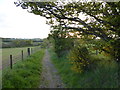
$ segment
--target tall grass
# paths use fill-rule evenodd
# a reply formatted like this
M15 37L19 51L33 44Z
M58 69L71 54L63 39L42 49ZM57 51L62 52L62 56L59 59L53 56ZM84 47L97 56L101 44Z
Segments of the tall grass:
M41 50L32 55L28 58L25 60L22 61L24 62L20 62L15 65L14 66L12 70L8 69L4 70L3 73L2 82L3 80L2 87L5 88L35 88L39 86L40 82L40 78L42 67L41 61L44 55L44 49L41 49Z
M58 58L57 56L52 49L50 49L51 59L55 65L58 70L60 75L61 75L61 77L67 88L117 88L118 86L118 79L117 81L118 76L117 76L118 71L117 64L113 61L110 62L106 61L104 63L104 59L103 62L99 62L97 66L92 70L86 71L88 72L81 73L77 73L71 70L72 65L71 65L66 57L67 56L65 56Z

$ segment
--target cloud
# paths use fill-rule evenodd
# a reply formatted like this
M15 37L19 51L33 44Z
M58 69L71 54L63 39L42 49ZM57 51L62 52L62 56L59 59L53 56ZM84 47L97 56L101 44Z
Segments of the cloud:
M50 31L50 25L49 27L46 23L46 19L43 17L37 15L31 14L33 13L28 13L27 10L23 10L21 7L17 7L15 6L13 1L7 0L3 0L5 1L0 2L0 8L3 8L1 9L0 10L0 37L19 38L46 38L48 34Z

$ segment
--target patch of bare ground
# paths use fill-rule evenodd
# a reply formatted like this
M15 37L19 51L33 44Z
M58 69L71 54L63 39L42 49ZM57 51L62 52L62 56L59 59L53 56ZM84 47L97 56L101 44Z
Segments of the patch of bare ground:
M59 76L57 71L53 64L52 63L50 59L50 56L48 50L46 50L45 55L42 61L43 68L41 77L42 79L41 80L41 84L39 88L64 88L64 85L61 80L60 76Z

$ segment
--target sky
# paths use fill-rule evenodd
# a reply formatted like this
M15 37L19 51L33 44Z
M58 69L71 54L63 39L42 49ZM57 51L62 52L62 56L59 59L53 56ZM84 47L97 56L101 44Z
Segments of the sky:
M0 37L7 38L25 38L29 39L34 38L40 38L42 39L47 37L50 31L50 26L46 24L46 20L45 18L38 15L35 15L31 13L28 13L27 10L25 10L20 7L16 7L14 4L14 1L16 0L0 0Z

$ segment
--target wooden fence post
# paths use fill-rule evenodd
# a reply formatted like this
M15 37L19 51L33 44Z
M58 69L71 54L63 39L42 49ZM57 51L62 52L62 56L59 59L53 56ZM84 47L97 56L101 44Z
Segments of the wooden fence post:
M28 56L30 56L30 48L28 48Z
M22 61L23 59L23 50L21 51L22 55Z
M98 50L96 50L96 55L98 55Z
M10 55L10 67L12 70L12 55Z
M33 53L33 49L31 47L31 55Z

